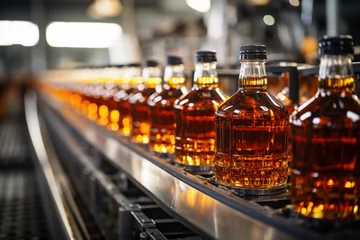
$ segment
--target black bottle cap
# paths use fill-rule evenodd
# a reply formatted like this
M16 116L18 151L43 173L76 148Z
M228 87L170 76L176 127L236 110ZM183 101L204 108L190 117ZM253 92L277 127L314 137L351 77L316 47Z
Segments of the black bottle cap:
M348 35L341 35L333 37L325 36L319 39L318 45L319 47L318 51L318 55L321 56L326 54L335 55L344 55L349 54L353 55L354 53L354 49L353 47L354 45L352 36Z
M177 56L167 56L166 61L166 65L178 65L183 64L182 58Z
M241 46L240 51L239 60L266 60L266 46L264 45L243 45L245 46Z
M138 68L142 66L141 65L140 63L132 63L125 65L128 67L134 67Z
M195 62L198 63L215 62L217 61L216 56L216 52L212 51L197 51L195 57Z
M143 63L143 67L157 67L159 65L157 61L149 59L150 60L145 60Z

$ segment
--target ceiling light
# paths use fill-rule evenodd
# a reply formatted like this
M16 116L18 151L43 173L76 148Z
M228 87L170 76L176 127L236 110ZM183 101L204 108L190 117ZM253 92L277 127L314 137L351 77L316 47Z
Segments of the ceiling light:
M200 12L204 13L209 11L211 7L211 3L210 0L186 0L187 5L193 9L199 12Z
M0 31L1 35L0 40L0 46L22 45L23 46L29 47L33 46L37 44L39 40L39 30L38 26L31 22L25 21L0 21Z
M122 33L122 29L120 25L113 23L102 23L80 22L52 22L46 29L46 38L49 45L53 47L81 48L107 48L111 46L114 42Z
M118 16L121 12L123 7L120 1L121 0L95 0L89 7L87 12L90 16L91 17L97 19L107 18L114 17Z
M263 18L264 23L269 26L270 26L274 25L275 21L274 17L271 15L265 15Z

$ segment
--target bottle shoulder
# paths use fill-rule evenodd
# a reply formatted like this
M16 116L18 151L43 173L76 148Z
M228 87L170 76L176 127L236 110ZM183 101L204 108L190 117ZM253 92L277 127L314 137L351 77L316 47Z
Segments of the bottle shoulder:
M266 116L278 118L288 118L288 113L287 108L276 98L266 91L252 91L250 92L240 90L233 95L225 102L219 106L216 113L220 116L231 116L239 118L245 117L248 118L251 114L254 116L259 117L263 115Z
M302 105L295 111L291 114L290 119L290 123L300 126L304 124L308 124L320 126L321 124L325 124L328 126L335 125L339 124L339 126L345 127L344 123L353 123L357 122L360 123L360 105L359 101L355 95L349 96L331 95L327 95L324 93L318 93L314 97L310 99Z
M161 105L173 105L176 100L182 96L186 95L187 93L187 91L185 87L183 88L163 88L162 91L158 92L156 92L152 95L150 97L148 101L148 102L150 106Z
M137 91L132 94L130 94L129 99L130 103L135 104L133 103L140 102L146 102L150 97L151 96L158 91L161 91L161 89L157 88L152 88L147 87L143 88L138 88Z
M227 97L219 88L206 88L194 89L193 87L189 93L178 99L175 103L177 105L201 104L219 105L225 101L226 101Z

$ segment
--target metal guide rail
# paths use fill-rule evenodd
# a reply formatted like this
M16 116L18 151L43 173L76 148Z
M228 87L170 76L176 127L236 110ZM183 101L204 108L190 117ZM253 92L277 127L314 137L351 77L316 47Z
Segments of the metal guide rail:
M35 220L31 222L35 227L38 223L43 229L47 225L49 228L47 236L43 238L31 237L32 236L24 237L24 239L88 239L101 240L105 238L99 229L79 198L74 193L68 179L59 163L59 161L49 137L48 132L42 120L38 115L37 102L36 94L30 91L25 97L25 104L26 122L28 127L30 139L31 140L34 159L34 179L36 175L38 186L37 184L36 190L41 193L41 199L36 200L37 203L43 202L46 214L46 218L41 223ZM16 210L20 212L23 208L19 206ZM26 181L27 186L31 181Z
M59 156L75 188L86 204L93 216L96 216L96 222L101 228L108 239L194 239L192 240L200 239L197 235L173 218L164 211L151 199L138 188L129 181L123 173L106 161L102 155L68 128L60 119L49 118L50 115L45 113L49 128Z
M189 234L197 233L201 237L216 239L266 239L344 239L355 239L360 238L359 223L330 222L300 218L291 210L287 193L263 197L239 196L236 192L217 185L211 176L205 176L193 175L184 171L180 166L173 165L166 160L160 159L154 156L149 152L133 144L126 139L99 126L75 112L68 104L58 102L46 96L41 96L41 108L46 116L54 134L59 137L67 132L68 137L73 136L88 149L88 155L94 154L93 164L98 168L92 167L93 171L92 176L103 175L106 171L100 166L110 166L115 176L115 183L112 177L107 176L106 181L102 184L103 192L94 194L106 196L115 201L120 208L119 214L116 207L106 213L118 215L114 218L118 220L137 212L137 207L143 213L142 205L122 201L118 194L125 196L121 191L124 186L135 185L143 194L145 199L151 199L167 213L191 230ZM122 221L116 229L114 222L107 228L123 233L124 226L130 227L127 221ZM72 142L65 145L63 151L76 144ZM156 225L148 229L158 229L156 221L151 221L151 217L147 218ZM79 188L83 188L87 184L78 182ZM107 190L103 186L111 186L112 191ZM126 177L129 181L118 180ZM88 195L93 191L84 190ZM80 177L80 172L72 175ZM110 185L105 182L113 182ZM96 213L100 216L100 212Z

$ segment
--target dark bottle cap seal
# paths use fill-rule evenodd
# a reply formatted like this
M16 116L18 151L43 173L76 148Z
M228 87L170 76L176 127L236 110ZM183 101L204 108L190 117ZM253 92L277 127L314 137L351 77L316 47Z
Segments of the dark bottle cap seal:
M195 62L198 63L217 62L216 56L216 52L212 51L197 51L195 57Z
M354 53L354 45L352 36L348 35L341 35L333 37L325 36L319 39L318 45L319 47L318 51L318 55L321 56L326 54L335 55L345 55L349 54L353 55Z
M114 68L122 68L126 66L123 64L112 64L114 65L110 65L107 67Z
M143 67L157 67L159 64L157 61L153 60L145 60L143 63Z
M137 68L141 67L141 64L139 63L130 63L124 66L129 67L133 67Z
M166 65L179 65L183 64L182 58L177 56L167 56L166 61Z
M243 47L242 45L240 49L239 60L266 60L266 46L264 45L244 45Z

